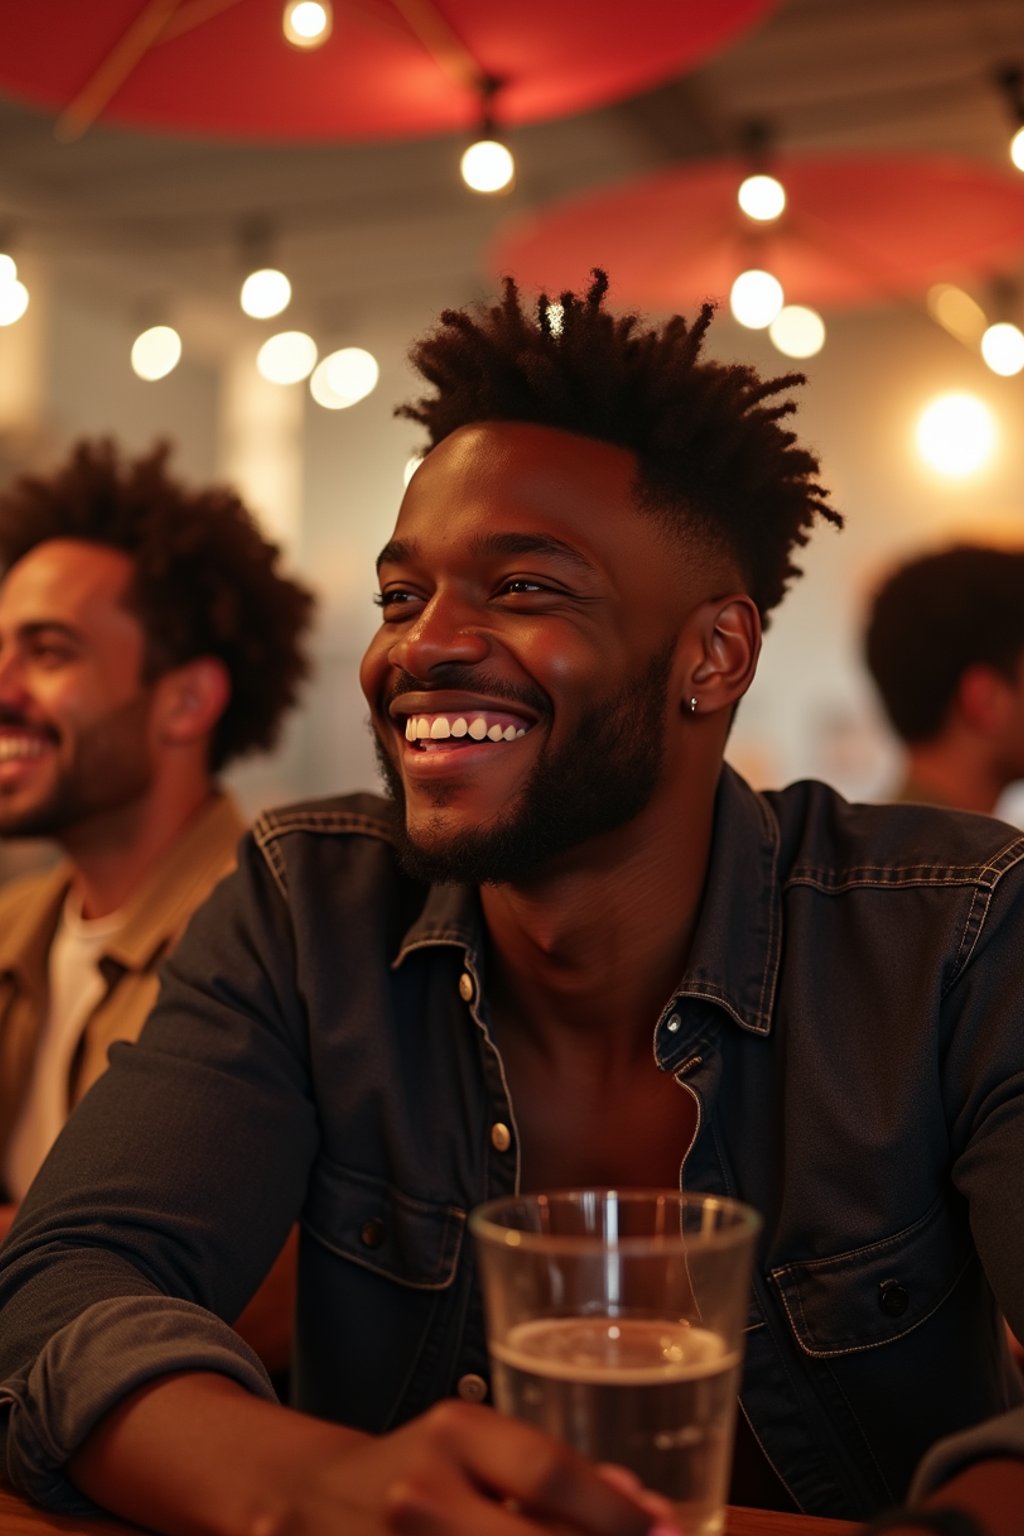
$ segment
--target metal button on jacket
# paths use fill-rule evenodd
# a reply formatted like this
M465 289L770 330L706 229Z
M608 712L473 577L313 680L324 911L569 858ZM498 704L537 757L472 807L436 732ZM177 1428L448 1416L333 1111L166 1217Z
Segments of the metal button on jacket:
M879 1307L887 1316L894 1317L900 1316L906 1311L910 1299L909 1294L905 1287L896 1280L887 1280L881 1283L879 1291Z
M365 1247L372 1249L379 1248L385 1239L385 1224L381 1218L371 1218L362 1224L359 1234L360 1240Z
M458 985L459 994L462 1000L468 1003L473 1000L475 992L473 978L468 972L463 972L460 977Z
M474 1373L467 1373L460 1378L457 1384L457 1394L464 1401L475 1403L483 1402L487 1395L487 1384L482 1377Z
M500 1152L506 1152L511 1145L512 1138L508 1126L501 1122L495 1122L491 1128L490 1136L493 1147Z

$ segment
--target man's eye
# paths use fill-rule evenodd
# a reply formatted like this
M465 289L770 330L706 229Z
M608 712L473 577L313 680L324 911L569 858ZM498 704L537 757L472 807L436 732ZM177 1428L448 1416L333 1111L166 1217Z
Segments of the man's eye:
M542 583L534 579L522 578L514 578L506 581L501 588L502 593L535 593L550 590Z
M416 595L404 589L390 589L373 594L374 604L383 610L405 606L418 600Z

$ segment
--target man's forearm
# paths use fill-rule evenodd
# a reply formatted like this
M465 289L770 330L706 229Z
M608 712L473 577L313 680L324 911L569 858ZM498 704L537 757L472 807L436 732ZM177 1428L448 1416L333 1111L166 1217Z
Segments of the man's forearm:
M256 1398L229 1378L207 1373L183 1373L162 1377L129 1395L92 1431L67 1465L68 1476L89 1498L117 1515L172 1536L236 1536L274 1530L289 1501L290 1489L300 1483L308 1466L339 1456L368 1437Z

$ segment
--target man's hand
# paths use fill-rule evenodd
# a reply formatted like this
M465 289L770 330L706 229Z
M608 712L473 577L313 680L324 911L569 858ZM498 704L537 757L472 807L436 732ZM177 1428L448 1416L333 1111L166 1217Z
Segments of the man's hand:
M601 1469L539 1430L482 1407L449 1400L387 1436L373 1437L308 1417L253 1397L227 1378L197 1373L163 1377L128 1397L95 1428L69 1463L68 1475L93 1500L117 1514L171 1536L317 1536L334 1529L348 1536L531 1536L555 1531L564 1536L670 1536L674 1529L667 1503L636 1488L619 1469Z

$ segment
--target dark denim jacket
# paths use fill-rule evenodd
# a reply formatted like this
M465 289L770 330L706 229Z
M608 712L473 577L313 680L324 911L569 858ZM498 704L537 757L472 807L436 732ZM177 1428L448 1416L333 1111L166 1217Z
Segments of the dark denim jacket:
M517 1185L517 1131L500 1058L489 1036L477 897L452 887L425 891L397 872L381 802L361 795L264 815L242 850L239 870L200 913L166 969L162 998L138 1045L114 1047L111 1068L75 1114L25 1205L0 1275L0 1408L9 1477L39 1498L73 1503L58 1464L119 1395L148 1377L184 1364L213 1366L265 1391L255 1362L218 1318L234 1318L300 1211L302 1236L295 1398L305 1410L382 1432L448 1394L478 1395L488 1372L467 1211ZM916 807L852 807L820 783L757 796L727 768L720 784L711 866L697 932L676 992L652 1025L655 1058L698 1102L698 1132L681 1176L689 1189L727 1192L753 1203L765 1217L750 1314L742 1408L767 1456L803 1510L862 1517L903 1496L918 1457L940 1436L999 1412L1021 1398L1003 1346L999 1307L1024 1333L1024 838L995 821Z

